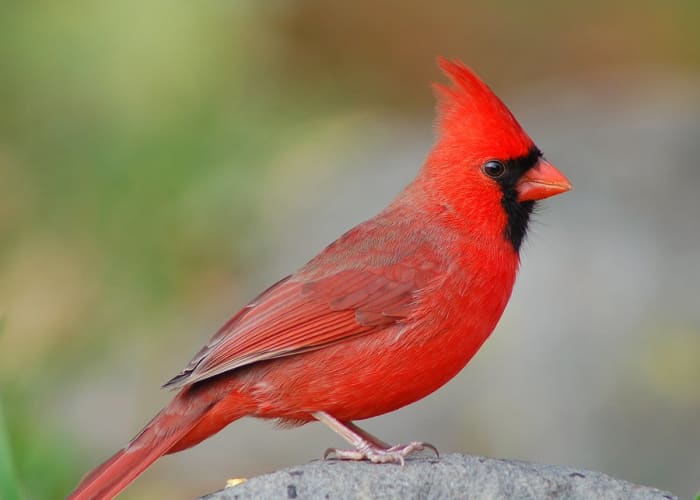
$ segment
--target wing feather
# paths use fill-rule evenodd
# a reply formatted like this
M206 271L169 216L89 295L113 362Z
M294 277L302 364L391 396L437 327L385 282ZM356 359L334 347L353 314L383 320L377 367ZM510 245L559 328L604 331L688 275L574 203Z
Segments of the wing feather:
M414 245L412 258L386 265L358 266L332 272L318 271L318 261L313 272L303 271L280 281L258 296L228 321L195 356L183 371L165 384L166 388L178 388L257 362L317 349L400 322L408 318L414 309L417 293L440 272L440 260L424 245ZM402 254L409 253L403 247Z

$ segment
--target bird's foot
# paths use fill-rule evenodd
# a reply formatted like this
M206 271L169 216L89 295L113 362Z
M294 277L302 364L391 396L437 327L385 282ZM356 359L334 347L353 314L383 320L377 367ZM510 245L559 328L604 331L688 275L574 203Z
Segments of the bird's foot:
M323 456L325 460L331 455L340 460L367 460L373 463L399 463L403 466L407 457L412 454L427 449L432 450L438 458L439 453L436 447L432 444L421 442L412 442L406 445L401 444L387 448L384 448L367 443L353 450L344 450L332 448L327 449Z

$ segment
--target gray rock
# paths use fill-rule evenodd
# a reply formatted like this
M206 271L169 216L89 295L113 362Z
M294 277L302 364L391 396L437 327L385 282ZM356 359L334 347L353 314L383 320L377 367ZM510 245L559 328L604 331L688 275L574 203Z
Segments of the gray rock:
M365 462L317 461L253 478L242 484L205 496L201 500L285 499L439 499L462 498L514 499L670 499L677 498L670 493L620 480L601 473L561 466L540 464L511 460L504 460L457 454L450 454L439 459L429 458L414 458L407 461L404 467L392 464L372 464Z

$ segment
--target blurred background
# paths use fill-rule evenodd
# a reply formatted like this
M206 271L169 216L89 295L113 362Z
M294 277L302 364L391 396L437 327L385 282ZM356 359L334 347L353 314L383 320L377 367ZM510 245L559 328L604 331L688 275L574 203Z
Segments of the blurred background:
M542 204L523 254L523 268L510 305L494 335L467 368L446 387L415 405L365 423L367 428L392 443L420 439L433 443L444 453L456 451L590 468L689 497L700 489L700 35L700 4L695 0L586 2L391 1L141 2L2 2L0 33L0 417L0 498L48 499L65 497L83 474L126 443L171 396L158 387L177 372L221 324L258 291L297 268L335 237L383 207L415 174L433 141L433 100L428 82L444 80L435 66L435 55L460 58L475 69L504 99L551 161L573 180L575 191ZM221 488L228 477L247 477L320 457L325 447L344 445L320 424L280 433L271 423L247 419L192 450L160 460L127 491L123 498L188 498Z

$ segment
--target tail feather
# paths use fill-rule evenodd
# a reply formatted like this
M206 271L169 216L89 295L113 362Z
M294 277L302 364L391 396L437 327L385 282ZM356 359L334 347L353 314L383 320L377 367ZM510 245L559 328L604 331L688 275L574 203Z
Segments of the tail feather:
M121 450L89 474L85 476L74 492L67 499L72 500L79 500L112 499L165 452L160 448L141 449L135 452L127 447Z
M207 402L191 397L186 389L179 394L162 410L150 422L130 443L105 462L86 475L74 491L68 496L68 500L77 500L112 499L162 455L186 447L179 444L202 420L210 409L216 404L216 400ZM212 428L211 434L217 431Z

